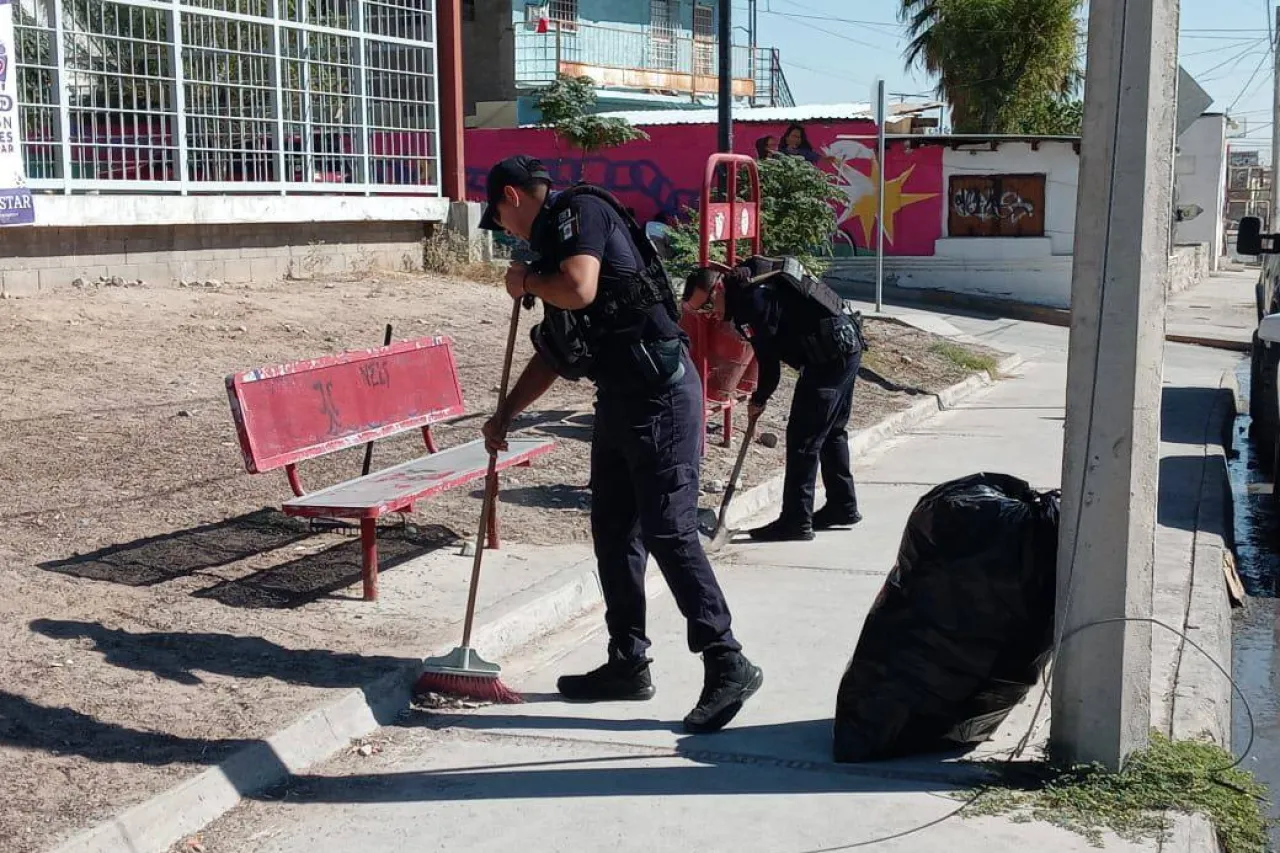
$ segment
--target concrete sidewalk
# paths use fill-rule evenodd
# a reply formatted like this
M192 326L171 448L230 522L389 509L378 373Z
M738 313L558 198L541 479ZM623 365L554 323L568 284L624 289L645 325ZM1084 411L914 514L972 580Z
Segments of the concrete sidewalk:
M1201 345L1247 352L1257 325L1255 289L1259 276L1258 269L1248 269L1243 271L1214 273L1199 284L1170 298L1166 326L1166 336L1169 341Z
M1020 376L884 445L858 467L864 522L852 531L823 534L815 543L735 546L718 562L742 642L765 672L765 686L729 730L713 736L685 736L678 722L698 696L702 665L685 650L683 624L657 578L650 619L658 696L650 703L584 706L561 703L553 692L557 675L592 668L604 659L600 614L592 614L507 661L506 680L525 693L529 703L456 714L417 714L376 735L381 751L365 758L356 753L296 778L284 795L244 804L204 833L206 850L257 853L441 850L587 850L824 851L871 844L882 850L1082 851L1092 849L1085 839L1048 825L953 817L960 802L948 795L974 777L972 769L934 757L851 768L830 763L830 731L836 688L870 605L894 559L906 517L919 496L942 481L985 469L1018 475L1041 487L1057 486L1060 476L1066 331L1016 323L947 317L962 333L1029 356ZM1165 384L1179 390L1166 408L1165 458L1202 460L1166 466L1161 495L1200 495L1211 465L1203 461L1215 427L1204 409L1235 357L1188 347L1170 347ZM1200 499L1162 512L1157 563L1163 595L1175 623L1186 627L1193 594L1223 595L1210 581L1193 585ZM1152 681L1156 696L1176 694L1184 655L1175 636L1155 636ZM978 757L1007 751L1030 725L1028 708L1020 708ZM1203 823L1186 823L1163 850L1211 850ZM1211 719L1187 701L1183 729ZM1153 721L1162 724L1171 715L1172 700L1155 702ZM1110 850L1156 850L1111 838ZM1042 718L1032 740L1041 741L1047 726Z

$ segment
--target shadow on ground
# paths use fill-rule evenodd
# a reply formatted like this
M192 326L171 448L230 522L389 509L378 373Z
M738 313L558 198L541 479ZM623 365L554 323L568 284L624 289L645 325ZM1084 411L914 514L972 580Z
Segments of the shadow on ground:
M1189 453L1162 456L1159 462L1159 491L1157 505L1157 523L1164 527L1193 532L1198 531L1216 533L1230 543L1233 537L1230 508L1231 483L1226 458L1211 445L1220 444L1229 451L1232 441L1232 393L1226 389L1195 387L1164 387L1161 402L1160 442L1196 446ZM1203 501L1203 495L1221 495L1221 501ZM1210 444L1208 453L1201 449Z
M33 702L24 697L0 691L0 745L61 755L77 755L97 763L128 763L161 766L175 764L215 764L237 750L253 744L253 740L191 738L151 731L142 731L102 721L90 715L67 708L47 707Z
M247 608L294 608L331 595L359 580L361 559L359 540L354 538L317 552L308 553L241 577L225 578L215 573L244 560L284 548L298 547L317 532L307 522L291 518L274 509L267 508L215 523L107 547L87 554L40 564L41 569L80 578L137 587L150 586L208 572L214 583L193 593L194 597L211 599L228 606ZM380 565L383 571L459 540L455 532L440 526L390 527L379 530Z
M584 511L590 508L591 491L585 486L576 486L564 484L546 484L548 485L504 487L501 491L500 498L501 503L553 510L565 510ZM478 499L483 497L483 490L474 490L471 496Z
M243 679L272 678L282 682L324 688L358 687L415 660L384 656L372 657L321 649L292 649L259 637L214 633L169 631L136 633L86 621L50 619L36 619L29 624L33 632L55 639L71 641L89 640L92 650L102 655L105 662L119 668L151 673L162 679L189 685L203 684L198 672L213 673Z
M599 748L591 757L485 764L404 772L327 776L295 775L286 786L290 802L377 803L642 796L694 796L891 791L941 791L956 788L953 782L920 777L892 763L855 765L782 757L799 745L803 754L830 749L831 720L810 720L730 729L716 735L682 737L673 751L633 750L621 755ZM471 715L439 717L428 725L463 725L469 729L526 728L530 730L570 727L613 732L668 731L678 728L678 722L639 719L614 721L506 716ZM915 767L943 767L940 756L928 756ZM263 793L263 798L278 799L281 789ZM518 754L519 742L507 746L508 754ZM740 751L741 744L753 744L754 750ZM733 744L725 742L728 734L734 733Z

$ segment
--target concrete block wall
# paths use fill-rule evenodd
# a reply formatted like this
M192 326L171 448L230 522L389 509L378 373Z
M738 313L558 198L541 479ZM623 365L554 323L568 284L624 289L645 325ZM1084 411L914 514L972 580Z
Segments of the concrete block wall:
M1180 292L1198 284L1209 274L1211 263L1211 251L1208 245L1200 243L1175 246L1170 258L1170 279L1169 290L1171 294Z
M119 227L50 227L0 229L0 290L15 295L32 295L41 290L69 285L78 277L93 281L102 276L166 284L176 280L243 282L389 270L421 270L425 223L409 221L190 225Z

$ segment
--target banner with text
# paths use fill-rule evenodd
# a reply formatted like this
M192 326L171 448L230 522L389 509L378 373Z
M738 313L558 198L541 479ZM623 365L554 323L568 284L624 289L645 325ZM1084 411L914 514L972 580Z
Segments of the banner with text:
M34 209L32 196L26 184L19 140L19 128L17 98L16 49L13 21L13 8L11 0L0 0L0 225L26 225L34 223Z

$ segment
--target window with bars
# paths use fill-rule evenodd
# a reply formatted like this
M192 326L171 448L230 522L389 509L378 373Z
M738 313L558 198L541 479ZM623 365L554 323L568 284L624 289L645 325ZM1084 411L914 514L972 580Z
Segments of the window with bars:
M672 7L674 0L650 0L650 60L653 68L665 70L676 68L675 18Z
M571 32L576 31L579 14L579 7L578 0L550 0L548 13L551 20L556 21L563 32Z
M179 0L169 8L128 0L16 0L14 10L20 134L27 177L34 187L83 191L124 186L157 191L286 192L292 189L351 192L439 192L433 0Z
M694 7L693 23L694 47L694 73L698 75L712 75L717 73L716 41L716 30L714 8L708 5L698 4Z

